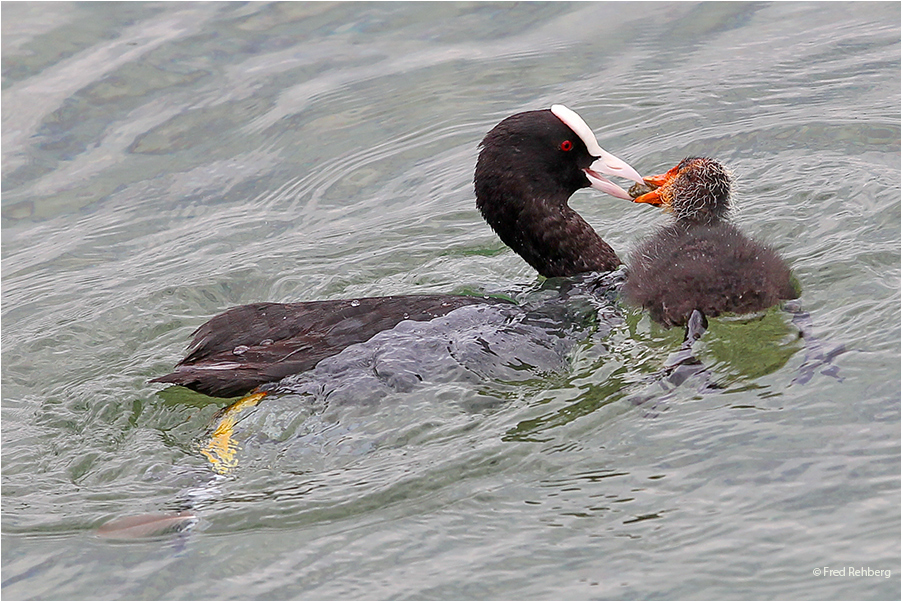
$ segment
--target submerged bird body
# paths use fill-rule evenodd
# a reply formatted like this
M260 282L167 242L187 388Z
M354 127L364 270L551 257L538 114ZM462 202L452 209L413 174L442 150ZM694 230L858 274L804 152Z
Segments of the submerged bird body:
M622 292L627 301L648 310L654 320L667 326L685 325L695 309L712 318L725 313L745 314L764 310L784 300L798 297L789 268L775 251L749 238L729 222L731 179L727 171L715 160L703 158L687 158L666 174L645 179L655 190L638 197L634 201L663 205L673 213L675 221L661 229L632 253L629 269L629 277Z
M499 299L458 295L425 295L421 296L398 296L291 303L257 303L235 307L214 317L196 330L187 356L179 362L174 372L152 381L178 384L215 397L231 397L241 395L261 385L312 369L320 360L334 355L351 345L367 341L376 334L394 327L403 320L424 321L443 316L461 307L478 304L510 304Z
M641 176L627 164L601 149L590 128L576 113L558 104L548 110L523 112L503 120L484 138L475 173L477 207L499 237L543 276L572 276L588 272L614 270L620 263L615 253L566 202L580 188L592 187L626 200L630 198L626 191L604 178L602 174L622 176L641 183ZM151 381L182 385L205 394L221 397L239 396L261 385L312 369L323 359L337 355L349 346L364 342L406 320L425 321L437 319L467 305L511 305L500 299L455 295L416 295L298 303L259 303L233 308L211 319L196 331L187 356L177 364L174 372Z

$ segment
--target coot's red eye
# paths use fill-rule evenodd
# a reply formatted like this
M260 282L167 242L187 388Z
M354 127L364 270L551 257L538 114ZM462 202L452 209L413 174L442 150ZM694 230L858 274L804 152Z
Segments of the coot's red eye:
M572 142L569 140L564 140L560 145L560 149L563 151L568 151L572 150L573 146Z

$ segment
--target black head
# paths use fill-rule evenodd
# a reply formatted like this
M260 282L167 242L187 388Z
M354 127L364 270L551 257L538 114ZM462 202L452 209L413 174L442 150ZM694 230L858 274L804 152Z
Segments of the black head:
M602 149L588 125L574 112L559 104L549 110L529 111L506 118L491 130L482 141L474 178L477 205L483 216L502 240L544 276L567 276L585 272L615 269L620 263L613 251L567 203L571 195L581 188L593 187L621 198L631 198L624 190L604 178L601 174L618 175L641 181L641 177L627 164Z
M493 196L493 189L503 189L518 196L537 198L564 204L574 192L591 185L585 171L598 159L589 154L585 142L549 109L516 114L503 120L488 133L482 142L475 174L475 185L478 205Z

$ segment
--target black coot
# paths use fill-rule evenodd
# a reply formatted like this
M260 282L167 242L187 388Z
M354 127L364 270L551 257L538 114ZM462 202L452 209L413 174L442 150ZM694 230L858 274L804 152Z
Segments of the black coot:
M576 113L558 104L550 109L520 113L504 119L483 139L475 173L476 205L498 236L542 275L552 277L613 270L621 263L614 252L568 204L569 197L580 188L593 187L619 198L630 199L630 195L603 175L617 175L641 183L642 179L632 167L601 149L591 129ZM257 387L313 368L317 363L406 320L431 320L468 305L509 303L498 299L455 295L429 295L286 303L259 303L237 307L220 314L197 329L187 355L171 373L151 381L178 384L211 396L230 397L246 393Z

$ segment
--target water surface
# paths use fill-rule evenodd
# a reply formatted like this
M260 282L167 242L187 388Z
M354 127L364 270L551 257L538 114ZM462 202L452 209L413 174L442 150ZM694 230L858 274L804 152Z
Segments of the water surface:
M711 598L900 599L900 15L898 3L156 4L4 3L2 51L2 595L8 599L379 598ZM700 392L697 380L669 390L652 387L654 373L681 342L679 332L661 330L636 310L616 305L598 330L576 341L559 367L512 380L496 373L442 378L385 393L369 404L306 403L303 395L276 396L239 415L236 468L218 475L202 452L221 401L147 383L177 362L194 327L230 306L244 303L441 292L533 295L546 285L493 235L474 208L471 178L479 140L503 116L557 103L579 110L605 147L645 173L659 173L688 155L716 156L737 174L737 224L787 257L803 289L800 301L824 350L846 349L800 382L809 353L788 313L775 310L756 320L715 320L697 349L719 390ZM571 202L623 257L667 216L583 190ZM199 520L188 532L122 542L98 537L97 528L118 517L190 507ZM818 575L824 568L845 569L845 576Z

